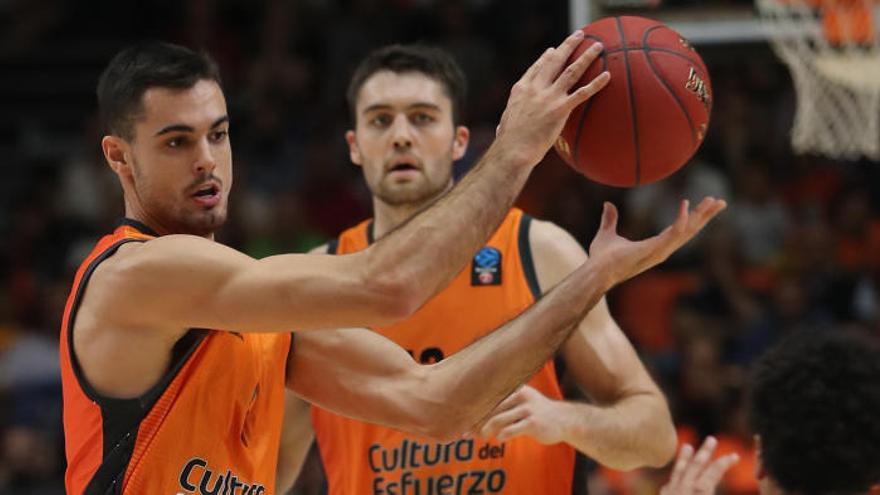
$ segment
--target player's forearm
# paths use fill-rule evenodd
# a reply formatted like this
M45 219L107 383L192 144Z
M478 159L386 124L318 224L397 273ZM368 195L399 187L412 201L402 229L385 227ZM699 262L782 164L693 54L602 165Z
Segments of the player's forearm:
M378 286L393 289L383 290L407 301L403 306L413 311L450 282L497 228L507 213L525 182L534 164L516 156L509 155L499 146L493 145L474 169L446 195L390 233L368 250L364 270L365 284L370 285L378 281Z
M602 297L612 284L601 266L589 260L520 316L468 347L428 369L420 385L425 394L449 405L437 419L441 421L436 431L430 432L433 436L450 438L468 431L490 414L494 407L538 370L568 338L582 318Z
M665 465L674 455L676 444L675 430L664 398L648 392L627 397L609 406L598 406L584 403L560 401L556 403L558 407L558 418L566 432L567 443L599 463L615 469L629 470L645 466L659 467Z

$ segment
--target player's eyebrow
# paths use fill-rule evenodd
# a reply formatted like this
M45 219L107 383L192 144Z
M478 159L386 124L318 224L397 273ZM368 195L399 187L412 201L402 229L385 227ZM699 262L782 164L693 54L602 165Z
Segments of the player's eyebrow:
M440 111L440 106L436 104L428 102L418 102L409 106L408 109L427 109Z
M362 110L362 113L366 114L374 111L385 110L389 110L393 108L393 106L389 104L382 103L378 103L369 106ZM425 108L435 110L440 110L440 107L436 104L428 102L417 102L407 106L408 110L419 108Z
M173 132L194 132L195 130L193 127L185 124L173 124L167 126L163 128L154 135L159 136L165 134ZM210 128L212 129L217 127L224 123L230 122L228 115L224 115L211 124Z

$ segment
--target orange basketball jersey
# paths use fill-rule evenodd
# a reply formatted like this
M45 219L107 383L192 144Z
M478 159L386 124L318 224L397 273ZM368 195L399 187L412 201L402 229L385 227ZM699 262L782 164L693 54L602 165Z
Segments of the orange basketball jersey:
M273 494L283 412L286 363L290 342L290 334L248 334L192 329L175 345L169 367L162 379L143 396L132 399L114 399L99 395L85 379L73 348L73 327L81 298L95 268L126 242L149 242L153 237L151 230L137 222L127 220L114 233L102 238L78 270L64 313L60 337L60 355L62 375L67 469L65 481L67 494L151 494L254 495Z
M574 450L565 444L544 446L526 437L507 441L466 439L446 444L342 417L313 406L312 419L331 495L429 495L483 493L523 494L571 494L575 457ZM376 330L408 350L418 362L433 363L458 351L514 317L534 302L539 292L532 263L528 238L530 218L514 208L488 243L450 285L405 322ZM345 232L327 250L332 253L350 253L366 248L372 241L372 223L367 221ZM550 397L562 398L553 363L549 361L528 383Z

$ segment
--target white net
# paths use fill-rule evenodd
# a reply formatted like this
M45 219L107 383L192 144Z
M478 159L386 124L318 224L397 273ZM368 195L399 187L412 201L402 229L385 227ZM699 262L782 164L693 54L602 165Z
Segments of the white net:
M880 35L880 0L755 0L775 51L790 69L797 94L797 108L792 134L792 146L796 153L810 153L851 160L863 157L880 162Z

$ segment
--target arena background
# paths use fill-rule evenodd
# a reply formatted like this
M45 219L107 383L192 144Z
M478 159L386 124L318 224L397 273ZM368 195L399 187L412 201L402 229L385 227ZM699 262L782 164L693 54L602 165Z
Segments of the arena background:
M657 185L630 190L606 188L578 176L550 152L532 177L519 203L531 214L557 222L586 244L595 230L602 201L611 199L623 209L622 231L635 238L652 233L671 218L676 198L715 194L731 204L714 226L665 265L614 290L609 297L613 312L668 395L683 438L693 440L710 433L719 436L723 450L739 450L745 458L725 481L724 493L755 493L750 442L743 409L749 363L782 335L810 327L857 326L878 334L878 268L880 264L880 187L877 164L793 155L788 141L796 101L788 70L775 56L755 23L750 0L657 0L628 7L547 0L318 0L257 2L244 0L136 1L1 0L0 5L0 451L0 494L62 494L63 453L57 343L59 320L75 267L98 236L107 231L122 214L121 191L100 153L94 89L99 71L121 46L146 38L158 38L209 50L221 65L231 116L236 178L229 221L218 240L258 257L278 252L307 250L369 215L370 204L358 169L349 164L343 134L349 123L343 93L352 67L368 50L386 43L424 41L452 50L469 77L470 90L465 119L472 129L472 146L456 170L463 174L491 140L512 83L544 48L558 43L577 22L569 14L570 7L581 16L632 12L668 20L690 37L708 64L716 94L709 135L696 157L682 171ZM592 493L653 493L667 472L653 469L620 475L591 465L586 473ZM321 471L312 456L293 494L321 493Z

